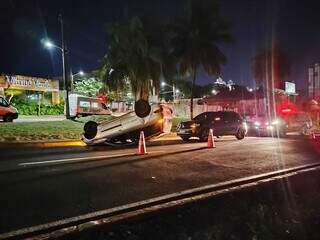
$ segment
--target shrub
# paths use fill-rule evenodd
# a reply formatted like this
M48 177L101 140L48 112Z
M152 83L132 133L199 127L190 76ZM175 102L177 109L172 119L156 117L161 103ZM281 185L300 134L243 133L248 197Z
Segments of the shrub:
M17 98L13 98L12 105L18 109L19 114L24 115L36 115L38 114L39 106L36 102L28 101L21 99ZM61 104L55 105L49 105L41 104L40 107L40 115L59 115L64 113L64 105L62 102Z

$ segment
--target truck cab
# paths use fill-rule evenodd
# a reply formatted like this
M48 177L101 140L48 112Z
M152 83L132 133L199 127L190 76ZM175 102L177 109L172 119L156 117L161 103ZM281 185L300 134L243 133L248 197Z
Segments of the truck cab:
M5 122L12 122L13 120L18 118L18 114L17 109L12 106L11 105L5 98L4 96L0 96L0 119L1 119Z

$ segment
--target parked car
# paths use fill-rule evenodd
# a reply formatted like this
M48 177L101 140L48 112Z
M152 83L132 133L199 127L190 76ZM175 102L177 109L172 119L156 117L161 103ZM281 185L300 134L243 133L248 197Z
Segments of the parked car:
M289 132L298 132L302 135L308 135L312 127L312 121L310 117L307 113L303 112L296 112L283 116L269 117L266 115L260 115L252 117L248 122L249 133L255 134L257 136L275 136L284 137Z
M17 109L13 107L10 103L10 102L7 101L4 96L0 96L0 119L1 119L5 122L12 122L13 120L18 118L18 113Z
M202 113L195 117L192 121L182 122L177 126L177 135L181 137L185 141L192 137L198 137L202 141L207 141L209 130L212 129L213 131L213 135L219 137L225 135L233 135L239 140L243 139L246 135L247 129L246 123L238 113L230 111L220 111L216 112L206 112Z

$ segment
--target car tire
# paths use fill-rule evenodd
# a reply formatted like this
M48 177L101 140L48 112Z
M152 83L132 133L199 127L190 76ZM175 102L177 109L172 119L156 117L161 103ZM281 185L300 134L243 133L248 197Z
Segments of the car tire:
M309 132L309 129L307 125L305 125L301 128L300 135L305 136L307 136Z
M245 131L243 129L239 129L236 134L235 137L239 140L240 140L244 139L245 135Z
M281 138L285 138L287 136L286 131L282 130L279 132L279 134Z
M3 121L6 122L13 122L13 117L10 115L6 115L5 117L4 115Z
M187 141L189 141L189 137L181 137L182 140L186 142Z
M205 142L208 140L209 129L202 129L200 132L199 137L200 141Z

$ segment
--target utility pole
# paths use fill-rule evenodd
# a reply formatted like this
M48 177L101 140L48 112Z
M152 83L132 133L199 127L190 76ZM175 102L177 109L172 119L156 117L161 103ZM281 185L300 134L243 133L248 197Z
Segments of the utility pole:
M66 114L66 118L69 119L70 119L70 115L69 100L69 85L67 73L66 60L67 47L64 40L64 28L62 14L61 15L60 13L58 18L60 23L61 29L61 41L62 55L63 73L63 79L65 90L65 98Z

